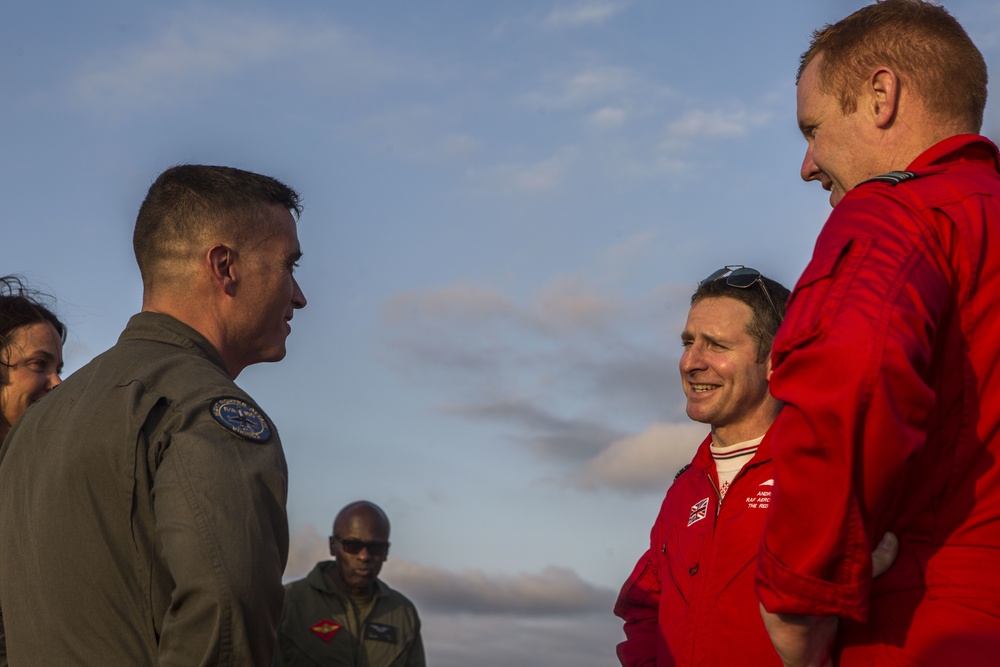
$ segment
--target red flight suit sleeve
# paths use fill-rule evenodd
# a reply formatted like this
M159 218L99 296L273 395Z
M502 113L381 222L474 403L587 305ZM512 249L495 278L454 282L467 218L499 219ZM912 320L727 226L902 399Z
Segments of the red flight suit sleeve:
M851 192L835 209L818 240L815 253L789 301L788 314L773 347L771 393L786 404L772 428L775 477L774 498L762 541L756 581L758 597L769 612L838 616L865 620L871 579L871 549L892 522L900 480L926 441L925 425L934 401L929 368L936 325L950 298L947 239L932 235L924 218L878 189L865 187Z
M649 550L638 561L630 577L623 586L614 609L615 615L623 619L626 640L617 646L617 654L623 667L638 667L656 664L656 654L659 629L658 620L660 597L660 584L656 565Z

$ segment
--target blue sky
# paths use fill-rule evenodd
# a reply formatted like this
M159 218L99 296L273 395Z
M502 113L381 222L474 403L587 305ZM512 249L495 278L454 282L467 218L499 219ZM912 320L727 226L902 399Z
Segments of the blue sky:
M109 0L94 4L41 0L0 7L0 186L5 208L0 273L19 273L57 297L57 310L71 330L65 356L67 375L113 343L142 297L130 241L135 214L150 182L169 165L188 162L232 165L279 177L303 194L301 281L310 305L296 315L285 361L247 369L238 380L278 424L289 462L292 547L287 577L301 577L324 552L330 522L341 505L362 497L381 504L393 520L392 549L383 577L415 599L424 619L428 657L433 665L584 667L612 664L621 627L610 611L617 590L642 551L663 493L706 431L686 421L678 381L679 334L695 282L726 263L751 265L791 287L829 210L826 192L797 178L804 145L794 121L794 72L812 30L860 8L863 2L770 0L754 3L664 2L659 0L350 2L331 0L208 2ZM945 3L966 27L1000 77L1000 1L963 0ZM996 99L988 107L984 134L1000 137Z

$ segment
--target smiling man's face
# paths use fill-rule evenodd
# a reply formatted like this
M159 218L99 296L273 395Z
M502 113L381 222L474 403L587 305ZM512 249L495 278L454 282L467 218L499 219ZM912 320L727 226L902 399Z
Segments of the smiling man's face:
M734 444L760 436L770 421L768 385L769 362L758 362L757 343L747 330L753 311L744 303L732 297L702 298L691 307L681 339L684 347L679 366L683 389L687 399L686 412L692 420L712 425L717 445Z
M844 114L836 96L820 89L820 71L822 56L818 56L805 67L797 88L797 118L800 129L807 142L807 147L799 175L806 181L818 181L830 194L830 204L835 207L848 191L867 179L880 173L874 159L879 153L875 138L870 135L877 127L869 117L863 99L859 99L859 109L849 114Z

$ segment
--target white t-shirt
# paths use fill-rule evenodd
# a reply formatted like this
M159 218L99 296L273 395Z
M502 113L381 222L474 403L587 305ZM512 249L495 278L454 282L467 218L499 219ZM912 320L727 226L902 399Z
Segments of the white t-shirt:
M754 455L764 435L755 439L723 447L717 447L713 441L710 450L716 466L717 475L719 480L719 490L721 498L724 498L731 482L743 467Z

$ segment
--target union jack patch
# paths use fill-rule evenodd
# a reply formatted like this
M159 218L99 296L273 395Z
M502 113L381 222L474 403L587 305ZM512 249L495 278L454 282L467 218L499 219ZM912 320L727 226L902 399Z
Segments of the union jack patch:
M687 526L690 526L698 521L706 518L709 499L707 496L706 498L698 502L691 507Z

